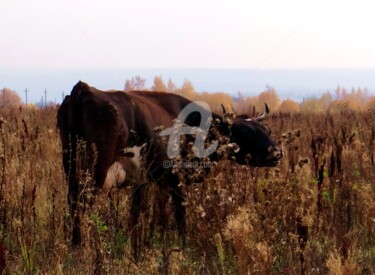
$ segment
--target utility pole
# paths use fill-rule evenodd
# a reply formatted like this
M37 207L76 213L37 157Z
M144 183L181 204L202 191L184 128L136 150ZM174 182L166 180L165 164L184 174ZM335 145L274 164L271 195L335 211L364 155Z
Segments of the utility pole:
M46 88L44 92L45 96L44 98L45 100L45 108L47 105L47 92Z
M25 92L25 99L26 107L27 109L28 101L28 91L26 87Z

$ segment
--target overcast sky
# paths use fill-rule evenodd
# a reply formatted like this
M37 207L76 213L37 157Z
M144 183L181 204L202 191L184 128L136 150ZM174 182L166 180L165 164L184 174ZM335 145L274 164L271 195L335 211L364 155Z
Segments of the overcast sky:
M32 0L0 0L0 68L166 68L183 67L234 68L322 68L375 67L375 2L370 0L312 0L308 1L286 0L241 0L131 0Z

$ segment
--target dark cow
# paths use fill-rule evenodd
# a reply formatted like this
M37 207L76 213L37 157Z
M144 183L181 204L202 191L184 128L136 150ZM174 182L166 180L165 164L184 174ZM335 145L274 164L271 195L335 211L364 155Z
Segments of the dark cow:
M131 91L133 92L112 91L104 92L89 86L85 83L79 81L74 87L70 96L67 96L58 111L57 118L62 144L64 169L68 182L68 200L73 220L73 230L72 243L76 245L81 243L79 208L80 195L79 170L93 168L93 175L94 185L99 189L109 181L113 184L121 185L125 177L117 176L115 180L107 172L119 171L121 163L124 163L124 148L138 147L146 144L146 150L147 154L144 161L147 167L147 177L149 181L154 181L172 196L177 227L180 235L184 234L185 226L184 215L185 217L184 197L180 187L178 176L172 173L172 169L163 168L163 161L168 160L166 145L154 128L162 125L166 128L171 127L183 108L192 101L175 94L159 92ZM274 141L270 139L269 132L259 121L265 118L269 111L267 106L265 112L259 119L252 119L244 115L236 117L229 123L220 115L212 114L213 119L218 122L218 131L229 138L239 146L239 150L230 157L241 164L248 164L252 166L276 166L283 155L281 150ZM139 210L142 199L140 188L136 188L133 195L130 226L135 228L138 222ZM183 123L190 126L200 126L201 114L209 111L197 105L200 112L192 112ZM77 144L80 139L85 140L87 145L84 161L77 150ZM136 241L132 236L132 245L136 247Z

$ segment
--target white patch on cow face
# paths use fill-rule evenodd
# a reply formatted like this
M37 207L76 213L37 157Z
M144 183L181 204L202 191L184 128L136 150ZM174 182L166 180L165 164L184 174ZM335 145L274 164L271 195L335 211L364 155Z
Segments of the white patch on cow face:
M141 151L147 144L145 142L143 145L139 146L127 147L122 150L124 154L125 157L131 161L136 168L137 170L140 167L142 158ZM127 156L131 156L132 157L127 157Z

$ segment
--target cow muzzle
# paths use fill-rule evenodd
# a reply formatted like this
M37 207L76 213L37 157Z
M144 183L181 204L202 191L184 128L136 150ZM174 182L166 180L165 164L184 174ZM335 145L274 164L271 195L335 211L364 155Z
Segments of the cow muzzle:
M279 146L272 146L268 147L268 156L266 157L266 161L269 167L270 166L275 166L279 164L280 160L283 156L283 152L281 147Z

